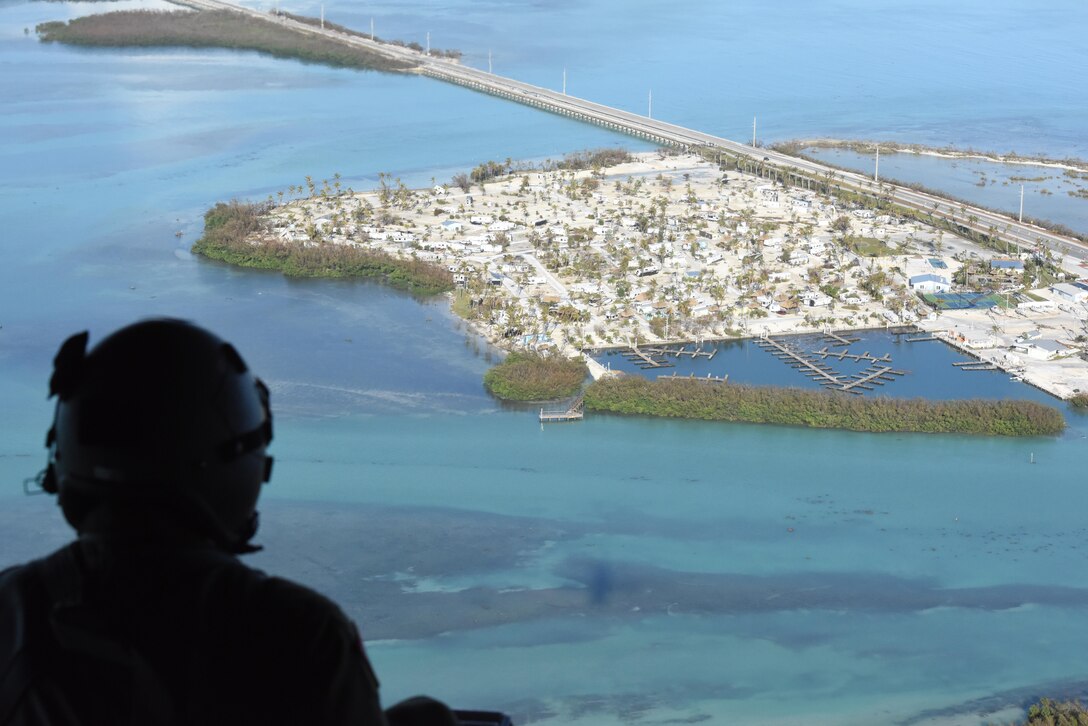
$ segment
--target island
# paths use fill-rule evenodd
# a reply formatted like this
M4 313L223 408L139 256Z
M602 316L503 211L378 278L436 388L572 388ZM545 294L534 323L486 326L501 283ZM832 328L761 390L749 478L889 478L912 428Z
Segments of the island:
M631 154L618 148L583 152L540 164L486 161L446 182L417 190L383 174L376 189L357 192L338 178L295 185L254 206L244 225L230 225L229 244L218 227L219 212L194 251L225 261L304 274L384 276L395 284L411 270L427 279L416 291L450 290L452 308L498 348L571 358L590 350L869 328L908 324L977 358L980 365L994 366L1067 400L1088 391L1088 366L1083 357L1088 336L1088 288L1078 281L1078 262L1041 248L1025 252L1000 249L925 221L812 190L775 183L695 154L666 150ZM340 255L359 256L360 268L324 263ZM608 373L590 357L586 362L595 379Z
M198 11L186 10L169 11L127 10L78 17L68 21L52 21L39 24L36 29L40 41L99 47L165 47L220 48L257 51L279 58L287 58L338 67L395 72L413 71L419 66L418 60L407 54L394 55L381 52L382 45L411 49L422 58L424 49L415 42L385 41L367 36L339 25L289 13L245 14L230 10L207 9ZM371 44L351 44L327 35L300 32L299 28L308 26L337 31L344 37L366 38ZM458 51L430 49L427 56L456 60L461 55Z
M980 400L935 401L926 399L900 399L888 397L858 397L847 394L780 387L716 384L698 379L648 380L637 375L598 379L585 389L584 402L588 411L706 420L789 425L868 432L958 433L1003 436L1039 436L1060 434L1065 428L1065 419L1057 409L1030 401Z

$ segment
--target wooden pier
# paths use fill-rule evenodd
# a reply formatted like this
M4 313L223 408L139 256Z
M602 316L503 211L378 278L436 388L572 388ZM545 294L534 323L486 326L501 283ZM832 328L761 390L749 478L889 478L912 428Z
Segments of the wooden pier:
M643 369L654 368L664 368L673 367L673 364L666 361L660 360L661 353L655 354L651 352L652 348L644 351L633 345L628 351L622 353L623 357L630 361L637 363L639 367Z
M703 357L708 360L713 359L719 348L715 348L710 351L705 351L698 347L692 350L688 350L686 345L678 347L664 346L652 346L642 349L646 352L655 355L681 357L687 356L693 359Z
M577 421L584 419L584 397L580 396L565 409L553 409L551 410L540 408L539 419L541 423L557 423Z
M860 340L860 338L849 338L843 337L829 330L825 330L823 334L824 338L830 341L833 346L847 346Z
M860 374L854 379L849 382L844 384L840 390L851 392L855 392L854 389L858 388L866 390L873 390L873 385L882 385L886 382L894 380L893 376L902 376L906 372L893 370L889 367L874 366Z
M661 374L657 376L658 380L689 380L714 383L725 383L728 379L728 373L724 376L714 376L709 373L705 376L696 377L693 372L687 376L680 376L674 371L671 375L667 375Z
M820 381L822 385L828 385L837 386L841 385L840 376L828 366L816 363L808 359L788 345L769 337L763 337L756 343L765 348L770 348L772 355L789 363L792 367L802 369L808 377Z
M877 358L867 353L859 355L847 352L837 353L829 351L827 347L820 351L803 352L786 343L764 335L756 343L767 350L773 355L826 388L858 395L895 380L895 376L903 376L907 372L895 370L890 366L878 364L891 362L890 354ZM847 376L836 371L827 364L813 360L819 356L821 362L830 356L841 360L848 358L857 361L868 361L874 364L859 373Z
M850 359L856 361L887 362L892 362L890 352L878 358L873 356L868 352L861 354L853 354L848 351L842 351L838 352L830 351L826 345L823 349L816 351L810 351L808 355L815 356L820 356L822 360L831 357L836 358L841 361L845 359Z

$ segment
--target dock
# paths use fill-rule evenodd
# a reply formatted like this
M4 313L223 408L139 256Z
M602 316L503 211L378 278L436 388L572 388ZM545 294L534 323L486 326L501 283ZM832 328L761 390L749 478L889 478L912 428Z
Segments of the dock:
M693 359L703 357L708 360L712 359L718 353L718 348L715 348L710 351L704 351L700 346L692 350L688 350L686 345L678 347L664 346L653 346L644 348L645 352L655 355L681 357L687 356Z
M657 380L689 380L702 382L719 383L725 383L728 379L728 373L724 376L715 376L709 373L705 376L695 376L693 372L687 376L680 376L674 371L671 375L667 375L661 374L657 376Z
M893 380L892 376L902 376L906 372L894 370L890 367L874 366L858 375L857 377L849 382L844 384L840 390L851 392L855 392L854 389L858 388L866 390L873 390L873 385L882 385L886 382Z
M567 408L561 409L540 409L539 417L540 423L557 423L577 421L584 419L584 396L578 396Z
M639 367L644 369L653 368L663 368L674 367L672 363L659 359L664 354L656 353L652 353L650 348L644 351L636 346L631 346L628 350L622 353L623 357L630 361L635 362Z
M841 386L842 382L839 375L828 366L813 362L787 344L783 343L768 336L760 338L756 343L762 347L769 348L772 355L789 363L792 367L802 369L805 375L818 381L823 385Z
M829 330L825 330L823 334L824 338L830 341L833 346L847 346L860 340L860 338L847 338L839 335Z
M850 359L856 361L885 362L892 363L890 353L887 353L880 357L874 357L868 352L861 354L853 354L848 351L842 351L838 352L830 351L826 345L823 349L816 351L810 351L808 355L815 356L819 356L823 359L830 357L836 358L841 361L845 359Z
M828 389L859 395L866 391L873 391L878 386L894 381L896 377L905 375L906 371L895 370L889 365L880 365L891 362L890 353L876 358L867 352L863 354L852 354L846 351L840 353L832 352L826 347L819 351L801 351L788 344L765 335L756 342L773 355L818 383ZM822 361L829 357L837 358L841 361L847 358L857 361L867 361L873 364L861 372L848 376L838 372ZM819 356L820 361L813 360Z

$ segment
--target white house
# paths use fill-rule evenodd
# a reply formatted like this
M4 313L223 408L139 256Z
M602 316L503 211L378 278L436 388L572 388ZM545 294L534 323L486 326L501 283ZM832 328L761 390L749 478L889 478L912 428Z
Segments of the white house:
M809 290L802 293L801 298L803 305L807 307L821 307L829 305L832 301L831 297L820 291L814 290Z
M910 277L909 282L909 287L917 292L928 293L945 292L949 291L951 286L948 279L932 273L928 273Z
M1088 285L1073 283L1058 283L1051 286L1050 289L1060 299L1076 303L1088 301Z
M463 222L456 220L446 220L441 223L441 227L446 231L451 232L457 232L463 229L464 225Z
M996 348L1001 345L1001 341L994 336L986 333L970 332L965 336L964 345L969 348L976 349L985 349Z
M1051 360L1060 356L1065 352L1066 347L1054 340L1048 339L1038 339L1033 341L1024 341L1015 345L1013 349L1024 352L1029 357L1038 360Z

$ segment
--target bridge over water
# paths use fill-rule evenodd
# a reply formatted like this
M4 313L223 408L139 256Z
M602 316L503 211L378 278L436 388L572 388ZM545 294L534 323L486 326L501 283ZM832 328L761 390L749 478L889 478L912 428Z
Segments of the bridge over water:
M413 50L247 8L222 0L171 0L177 4L199 9L227 10L268 21L274 21L301 33L320 36L351 46L363 48L390 58L415 64L417 73L434 78L659 144L731 160L741 170L811 188L848 192L887 201L949 222L961 229L984 234L1009 245L1031 249L1039 245L1083 259L1088 259L1088 245L1077 240L1027 223L1020 223L1009 216L898 185L875 181L862 174L837 169L815 162L752 146L505 77Z

